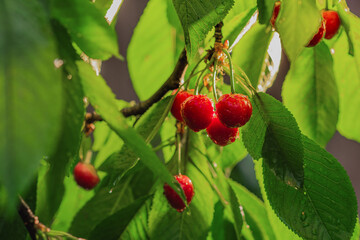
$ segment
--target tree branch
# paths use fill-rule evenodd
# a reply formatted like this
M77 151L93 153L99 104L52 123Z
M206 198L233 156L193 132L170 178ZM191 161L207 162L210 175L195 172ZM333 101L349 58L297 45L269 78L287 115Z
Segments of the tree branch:
M173 90L179 87L180 83L180 79L188 63L186 55L186 50L184 49L180 55L180 56L174 70L170 76L167 80L150 98L135 105L135 106L122 109L121 111L125 117L130 117L128 116L142 114L155 103L159 101L169 90Z
M122 109L121 112L125 117L130 117L128 116L143 114L148 109L155 103L159 101L169 90L173 90L178 88L180 84L180 80L188 64L186 53L186 49L183 49L178 60L176 65L172 73L163 85L148 99L144 101L140 102L133 106ZM85 120L86 124L90 124L96 121L103 121L102 117L98 114L94 112L86 113Z
M224 25L222 21L218 23L215 27L215 31L214 36L215 38L215 42L220 43L222 42L223 35L222 34L222 29L223 25Z
M40 232L48 239L52 237L54 237L60 239L64 239L61 237L65 237L69 239L76 240L87 240L82 238L78 238L70 234L65 232L57 231L52 230L40 222L37 216L36 217L30 208L24 200L19 196L20 202L18 209L18 212L24 223L27 229L32 240L37 240L37 236Z
M44 232L47 232L51 230L41 223L39 221L38 217L34 215L32 211L25 201L19 196L20 202L20 204L18 208L18 212L23 221L25 226L27 229L32 240L36 240L37 231L40 230Z

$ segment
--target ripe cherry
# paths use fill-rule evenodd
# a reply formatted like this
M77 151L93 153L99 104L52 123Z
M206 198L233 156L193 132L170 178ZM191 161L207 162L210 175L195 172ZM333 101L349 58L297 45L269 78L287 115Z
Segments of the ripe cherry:
M273 28L274 26L275 28L275 23L278 16L280 9L281 3L282 2L278 1L276 2L275 2L272 16L270 20L270 22Z
M171 110L172 115L179 121L182 122L183 120L182 116L181 115L181 106L184 101L188 98L192 96L193 96L193 94L187 91L179 91L174 100Z
M324 18L326 32L325 34L325 38L327 39L331 39L337 32L341 24L341 22L338 13L335 11L330 10L328 11L323 11L322 14L323 20Z
M219 100L216 106L216 113L220 121L226 126L230 128L235 128L240 127L246 124L249 120L252 114L252 106L250 101L248 97L244 95L240 94L225 94L219 98Z
M195 95L186 99L183 103L181 109L181 114L183 119L188 127L194 131L197 132L208 127L213 119L214 112L212 100L205 95Z
M174 208L179 212L182 212L186 207L184 202L181 198L169 185L165 183L164 186L164 194L168 201L170 205ZM194 188L190 178L185 175L183 175L179 174L179 175L174 176L175 178L179 183L185 194L187 203L189 205L194 195Z
M312 47L316 45L320 42L323 37L325 33L325 23L323 19L321 22L320 28L319 26L318 32L314 35L312 39L307 45L307 47Z
M89 190L93 188L98 184L100 180L93 165L81 162L78 162L74 169L74 178L78 185L85 189Z
M206 130L207 130L208 135L212 141L216 144L221 146L225 146L235 141L238 136L239 133L238 128L229 128L224 125L218 118L219 117L215 116L212 121L211 123Z

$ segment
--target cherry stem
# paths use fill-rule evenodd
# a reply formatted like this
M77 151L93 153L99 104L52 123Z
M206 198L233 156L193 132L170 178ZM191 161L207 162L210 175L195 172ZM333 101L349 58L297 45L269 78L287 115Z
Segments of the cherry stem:
M201 69L201 72L197 79L195 86L195 95L198 95L200 91L199 88L200 90L200 81L203 74L206 70L211 65L213 61L210 61L202 71Z
M213 67L214 67L213 78L213 90L214 98L217 103L218 99L218 98L216 90L216 84L217 68L217 59L215 59Z
M155 147L154 146L152 150L155 152L157 152L157 151L166 147L171 146L176 142L172 140L173 141L168 141Z
M189 80L194 76L200 72L202 71L200 71L194 74L195 71L203 60L206 58L206 55L202 57L197 63L192 70L188 78L185 82L186 82L185 87L186 91L188 89L190 81Z
M252 87L251 85L250 89L247 85L249 84L245 84L246 82L246 80L242 77L235 73L234 75L235 77L233 78L239 82L241 88L246 91L249 95L249 96L253 95L253 91L255 91ZM230 75L229 68L224 67L225 72L229 75Z
M207 69L203 69L203 70L198 77L195 84L195 95L198 95L199 93L200 80L203 74L203 72Z
M85 158L84 163L89 164L91 163L92 153L92 151L88 150L90 151L87 151Z
M233 65L230 54L229 53L226 49L223 49L223 51L226 55L228 59L230 68L230 79L231 87L231 91L234 95L236 92L235 87L235 83L234 74Z
M176 135L176 139L178 147L178 173L180 176L181 172L181 142L180 135L178 132Z

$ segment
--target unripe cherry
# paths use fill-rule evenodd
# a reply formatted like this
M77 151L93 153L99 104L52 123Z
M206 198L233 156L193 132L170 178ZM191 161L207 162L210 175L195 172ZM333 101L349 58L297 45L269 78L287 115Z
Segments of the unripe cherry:
M164 187L164 194L168 201L170 205L174 208L179 212L182 212L186 207L185 203L184 202L174 189L172 189L169 185L165 183L163 189ZM180 185L183 190L186 197L187 204L191 204L190 203L194 195L194 188L192 182L188 176L179 174L179 175L174 176L177 181L178 181Z
M93 165L87 163L79 162L78 162L74 169L74 177L77 184L83 188L88 190L92 189L98 184L100 180Z
M183 103L181 109L181 114L183 119L188 127L194 131L197 132L203 129L206 129L210 124L213 118L214 112L212 100L205 95L195 95L186 99Z
M221 146L225 146L235 141L239 134L239 132L238 128L229 128L224 125L218 118L219 117L215 116L212 121L212 122L208 127L206 130L211 140L216 144Z
M240 127L246 124L249 120L252 114L252 106L250 101L248 97L242 94L225 94L219 98L219 100L216 106L216 113L220 121L226 126L230 128L235 128Z

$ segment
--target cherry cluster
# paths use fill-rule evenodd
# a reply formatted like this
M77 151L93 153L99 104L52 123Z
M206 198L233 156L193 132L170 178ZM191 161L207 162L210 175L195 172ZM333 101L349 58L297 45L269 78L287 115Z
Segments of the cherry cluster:
M337 32L341 24L341 22L339 16L337 12L332 10L323 10L321 11L322 15L322 20L319 28L318 31L313 37L307 45L307 47L311 47L315 46L321 41L323 37L326 39L330 39L334 37L334 36ZM271 25L275 28L275 23L278 16L280 9L281 3L282 2L278 1L274 3L274 8L272 16L270 20Z
M225 146L235 141L238 136L239 132L238 128L246 124L250 119L252 112L252 106L248 97L241 94L226 94L220 97L218 102L216 104L216 111L214 111L213 102L210 98L205 95L194 95L189 91L180 91L176 96L171 109L172 114L178 121L183 122L192 130L196 132L206 129L208 135L213 142L221 146Z
M241 94L226 94L220 97L216 105L216 111L214 111L213 103L211 99L205 95L194 95L191 90L189 91L179 91L174 100L171 110L172 115L179 121L184 123L192 130L196 132L206 129L208 135L213 142L221 146L227 145L235 141L238 136L239 132L238 128L246 124L249 120L252 114L252 106L248 97ZM164 184L164 194L171 206L179 212L181 212L187 207L181 198L168 184ZM174 176L180 185L186 197L187 202L189 205L194 195L194 187L189 177L181 174Z
M216 111L214 108L213 100L206 95L199 93L199 81L202 74L199 76L194 89L188 90L186 86L184 90L177 89L172 93L176 95L171 110L172 115L180 122L181 130L177 129L181 133L184 126L188 126L188 128L195 132L206 129L209 138L216 144L221 146L225 146L234 142L239 137L239 127L243 126L250 120L252 113L252 106L248 97L242 94L235 93L235 88L233 68L230 55L227 51L229 44L228 40L223 43L215 41L214 49L209 50L207 55L204 57L205 63L209 62L207 66L211 73L204 75L204 85L209 91L214 93L215 105ZM222 95L219 99L216 90L217 74L223 75L223 66L230 68L231 93ZM164 194L170 205L179 212L185 211L186 205L179 195L168 184L164 184ZM184 175L180 174L174 176L180 185L186 197L188 205L194 195L194 188L190 179ZM208 83L212 75L212 86ZM224 61L228 59L229 64Z

